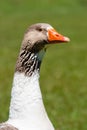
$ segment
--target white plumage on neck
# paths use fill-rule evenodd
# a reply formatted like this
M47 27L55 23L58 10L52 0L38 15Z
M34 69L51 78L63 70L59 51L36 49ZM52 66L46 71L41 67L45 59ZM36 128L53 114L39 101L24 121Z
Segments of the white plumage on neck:
M41 93L39 85L39 76L38 72L34 72L32 76L30 77L24 75L24 73L22 73L16 72L14 76L12 92L12 95L10 107L10 113L8 123L11 124L16 127L20 130L50 130L54 130L54 129L48 117L44 107Z

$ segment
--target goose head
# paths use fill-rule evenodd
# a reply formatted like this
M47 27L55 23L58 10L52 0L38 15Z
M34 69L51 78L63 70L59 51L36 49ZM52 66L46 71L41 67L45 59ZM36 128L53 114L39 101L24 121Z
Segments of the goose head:
M46 50L46 45L50 44L50 45L55 43L68 42L70 41L69 38L64 36L60 34L50 25L46 23L36 23L38 24L31 25L27 30L24 35L24 40L23 38L22 44L19 55L16 66L16 71L20 72L24 72L25 74L30 76L32 75L34 71L39 70L40 70L40 66L44 55Z
M33 25L32 25L29 27L25 33L24 38L22 45L22 49L23 47L25 48L26 46L28 50L29 48L29 51L37 52L41 50L45 47L45 45L49 44L58 43L64 42L68 42L70 41L69 38L64 36L60 34L50 25L46 23L38 23Z

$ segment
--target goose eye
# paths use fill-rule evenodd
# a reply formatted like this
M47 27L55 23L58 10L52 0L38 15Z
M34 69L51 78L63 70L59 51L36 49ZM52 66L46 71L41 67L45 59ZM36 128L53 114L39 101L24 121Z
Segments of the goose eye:
M40 28L36 29L40 32L43 30Z

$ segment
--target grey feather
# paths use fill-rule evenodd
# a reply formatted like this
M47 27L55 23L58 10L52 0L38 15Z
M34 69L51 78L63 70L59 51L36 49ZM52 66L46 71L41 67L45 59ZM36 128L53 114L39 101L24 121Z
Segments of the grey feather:
M0 123L0 130L19 130L13 126L6 123L2 123L1 125Z

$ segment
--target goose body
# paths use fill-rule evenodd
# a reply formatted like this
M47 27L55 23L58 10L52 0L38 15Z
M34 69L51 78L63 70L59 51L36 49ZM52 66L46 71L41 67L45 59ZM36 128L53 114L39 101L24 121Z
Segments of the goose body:
M17 61L14 76L12 90L11 97L11 101L10 105L9 116L8 120L4 123L0 124L0 130L54 130L54 128L50 120L49 119L43 103L42 96L39 83L39 78L40 66L44 55L46 51L46 50L45 46L48 44L63 42L68 42L69 40L69 38L63 36L56 32L51 25L43 23L40 23L30 26L28 29L25 33L24 37L20 51Z

